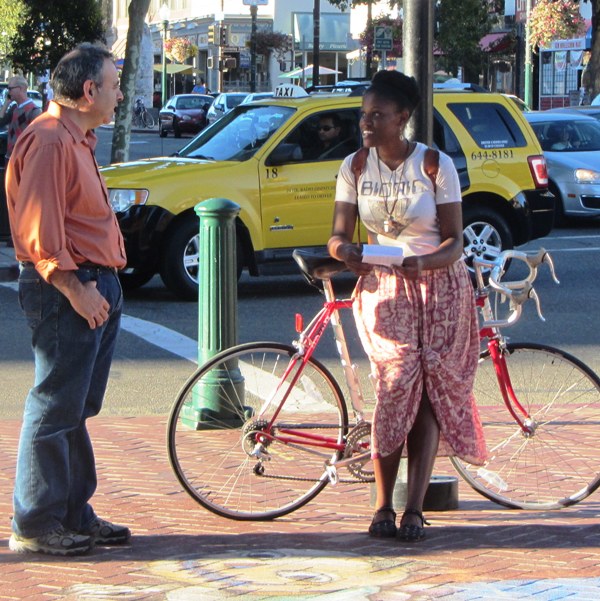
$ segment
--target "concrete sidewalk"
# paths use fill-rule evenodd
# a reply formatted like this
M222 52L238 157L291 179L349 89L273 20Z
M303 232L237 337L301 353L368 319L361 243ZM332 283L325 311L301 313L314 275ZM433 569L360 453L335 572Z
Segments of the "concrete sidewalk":
M341 484L327 488L303 509L273 522L235 522L215 516L194 503L181 489L168 463L165 441L166 416L147 417L96 417L90 424L98 461L99 487L93 503L99 515L130 526L134 535L129 546L121 548L98 548L86 556L68 559L10 553L6 544L10 533L11 500L19 421L0 421L0 510L5 517L0 524L0 599L93 601L97 599L207 601L235 598L254 600L411 601L442 599L449 601L516 599L593 601L600 598L600 497L598 493L575 507L554 512L509 511L501 508L472 492L461 480L458 510L426 513L431 523L426 541L412 545L372 539L365 534L372 514L369 484ZM449 461L439 460L435 474L453 474Z

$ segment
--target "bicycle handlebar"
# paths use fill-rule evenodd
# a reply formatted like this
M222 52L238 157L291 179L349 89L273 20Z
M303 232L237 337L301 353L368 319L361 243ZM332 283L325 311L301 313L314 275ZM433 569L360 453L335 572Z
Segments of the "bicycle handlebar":
M539 318L544 321L539 298L533 286L539 266L544 263L548 265L553 279L556 284L560 283L556 276L552 256L542 247L535 255L527 254L523 251L511 250L502 251L494 260L475 258L473 262L477 279L478 289L485 289L483 271L490 268L489 281L489 286L501 294L510 299L511 314L505 319L484 322L484 326L495 327L510 325L516 322L520 316L523 304L529 299L534 300ZM529 273L524 279L515 281L505 282L500 281L506 270L506 263L512 259L520 260L529 267Z

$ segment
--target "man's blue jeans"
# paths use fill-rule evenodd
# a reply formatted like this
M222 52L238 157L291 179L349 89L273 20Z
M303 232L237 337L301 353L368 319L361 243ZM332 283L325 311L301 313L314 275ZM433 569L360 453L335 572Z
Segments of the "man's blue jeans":
M87 418L97 415L101 408L119 328L122 308L122 291L116 272L91 268L78 269L75 273L82 283L95 279L99 291L110 304L110 317L102 327L91 330L86 320L75 312L64 295L42 279L32 266L23 264L19 278L19 301L32 332L32 345L35 362L35 381L26 399L18 452L14 498L13 532L28 538L39 536L62 526L78 532L96 517L89 502L95 491L97 483L94 455L86 424Z

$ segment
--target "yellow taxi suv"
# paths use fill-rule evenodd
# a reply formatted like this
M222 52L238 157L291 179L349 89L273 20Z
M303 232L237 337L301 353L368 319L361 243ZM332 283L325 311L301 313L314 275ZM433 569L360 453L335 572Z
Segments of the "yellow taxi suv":
M167 287L182 300L198 298L198 218L194 211L195 204L212 197L227 198L241 207L236 223L238 273L245 269L253 276L290 272L293 267L291 255L294 248L324 250L331 230L336 176L343 157L361 147L359 124L361 102L360 91L295 96L298 91L280 87L273 98L241 105L204 130L175 155L113 165L102 169L125 240L129 265L120 275L125 288L141 286L158 273ZM463 202L465 259L469 262L475 256L493 257L502 251L546 235L553 226L554 198L549 194L545 160L535 134L514 103L503 94L441 90L434 93L434 145L452 158L460 176ZM319 141L318 128L324 118L335 121L340 130L339 141L324 150Z

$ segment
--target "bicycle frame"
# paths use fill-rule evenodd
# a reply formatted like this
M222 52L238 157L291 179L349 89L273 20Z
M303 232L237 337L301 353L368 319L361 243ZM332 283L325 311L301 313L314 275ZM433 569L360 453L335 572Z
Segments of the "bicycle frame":
M292 344L298 351L288 365L282 378L270 398L266 400L260 412L262 415L287 382L287 387L264 432L257 436L258 442L263 442L260 438L275 438L269 434L281 410L311 357L328 325L332 324L336 345L350 393L352 409L356 423L364 421L363 411L364 401L362 392L355 368L351 361L339 313L343 309L350 309L353 303L351 299L335 299L332 282L328 279L323 281L325 300L323 307L304 329L301 314L296 314L296 328L299 334L298 340ZM298 445L301 441L303 445L341 451L345 449L345 443L340 443L329 437L306 433L299 430L279 426L276 440L291 445Z
M505 356L506 342L498 327L485 324L494 323L493 316L489 300L489 290L485 288L479 288L476 293L476 304L482 315L484 324L481 328L479 334L481 340L487 340L487 347L491 357L499 387L505 406L515 421L519 425L525 436L531 435L534 430L532 421L527 411L519 402L513 388L506 362Z
M355 366L351 361L339 313L343 309L351 309L352 299L336 299L330 277L321 279L325 301L323 307L305 328L301 315L296 314L296 327L299 337L293 344L297 351L287 367L284 375L270 398L266 400L260 413L262 414L281 392L283 386L288 386L283 392L277 408L264 431L257 438L259 443L274 439L289 445L323 448L340 451L345 450L345 443L340 443L326 436L305 433L298 428L279 428L276 435L271 434L273 426L281 410L319 343L326 328L331 322L337 349L350 395L351 406L357 423L364 422L364 399ZM521 306L530 295L533 289L530 284L535 279L536 261L542 262L546 256L544 251L529 264L533 269L528 279L518 283L508 284L499 290L515 301L511 316L504 320L497 320L489 300L490 288L483 283L482 269L492 267L498 278L505 266L482 260L475 260L478 286L475 292L477 306L483 319L479 334L482 341L487 340L487 347L491 357L502 398L508 411L526 437L533 435L535 431L535 422L520 402L513 388L505 357L506 341L499 328L514 323L520 315ZM524 255L515 251L511 256L519 258ZM351 460L344 460L335 464L339 467Z

